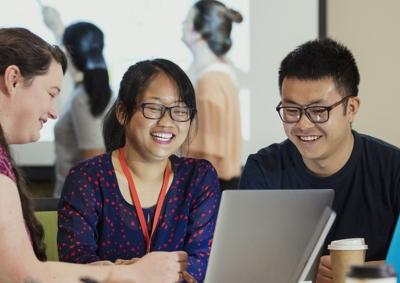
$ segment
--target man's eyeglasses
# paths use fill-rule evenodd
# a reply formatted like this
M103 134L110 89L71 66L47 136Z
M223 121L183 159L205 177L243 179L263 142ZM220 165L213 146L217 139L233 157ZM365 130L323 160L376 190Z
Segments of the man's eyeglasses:
M142 112L144 117L150 119L161 119L165 114L168 110L172 120L179 122L185 122L191 119L192 116L194 111L190 108L186 106L178 106L168 107L164 105L155 103L143 103L141 104Z
M297 123L302 118L303 112L312 123L323 123L329 121L329 115L330 111L339 105L347 101L351 96L346 96L330 106L309 106L305 107L287 106L281 106L282 102L280 102L276 108L276 110L279 114L282 121L286 123Z

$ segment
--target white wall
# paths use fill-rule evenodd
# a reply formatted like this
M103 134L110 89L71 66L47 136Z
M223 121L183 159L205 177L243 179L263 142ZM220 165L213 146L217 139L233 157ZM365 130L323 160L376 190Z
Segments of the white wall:
M394 144L400 147L400 137L398 112L400 114L400 73L399 69L400 63L400 0L327 0L327 35L344 43L353 53L358 64L361 78L359 95L361 100L361 108L354 125L355 129L361 132L367 133Z
M251 140L245 143L244 148L243 160L246 160L247 156L272 143L282 141L285 137L281 122L275 108L280 100L278 82L278 71L281 60L292 50L297 46L306 41L314 39L318 37L318 0L295 1L289 0L255 0L250 2L251 34L250 33L251 50L250 54L251 58L251 62L250 73L242 75L242 83L243 87L249 87L251 94Z
M274 108L279 103L278 74L279 65L284 56L298 45L308 40L315 39L318 34L318 0L305 0L301 1L285 0L224 0L226 4L240 10L244 15L244 22L239 25L235 25L233 29L233 49L229 55L239 67L239 79L244 92L248 94L249 108L244 107L247 113L241 113L245 122L244 132L249 135L251 139L245 141L242 159L244 163L248 155L271 143L282 141L285 137L280 120ZM100 27L105 31L106 38L113 39L108 42L116 46L120 45L131 46L132 54L137 53L141 50L146 51L145 43L151 41L149 50L153 50L152 56L164 56L172 58L169 49L177 49L181 50L178 57L172 59L183 67L188 66L190 55L186 48L179 43L180 24L193 1L173 0L179 8L168 13L169 1L155 0L147 0L130 12L124 11L124 20L119 18L118 22L125 22L126 30L121 30L124 42L118 35L108 29L107 23ZM13 147L16 161L21 165L52 165L54 161L54 147L51 139L38 143ZM156 44L152 40L162 33L152 30L148 33L144 32L136 33L133 26L140 25L144 28L154 21L160 30L169 18L174 24L172 36L169 40L163 39ZM94 13L85 11L90 5L79 5L76 0L66 1L47 0L42 2L65 8L69 4L79 8L74 14L64 18L66 24L74 18L83 19L88 15L88 20L93 20ZM32 7L28 9L32 15L30 20L24 19L24 26L30 26L29 21L36 21L41 27L39 31L34 31L43 36L51 36L41 22L40 11L35 2L31 1ZM108 2L102 2L96 13L103 19L118 16L116 9L126 3L122 0L114 0L118 5L113 5L107 9ZM140 9L146 8L146 17L139 21ZM16 19L21 11L17 10L6 13L15 15L10 20ZM177 42L176 46L168 46L168 42ZM178 9L182 15L182 20L176 14ZM151 13L151 9L157 9L157 14ZM120 69L125 71L126 67L122 64ZM140 57L131 58L132 63ZM107 48L109 57L113 56ZM116 76L115 71L111 76Z

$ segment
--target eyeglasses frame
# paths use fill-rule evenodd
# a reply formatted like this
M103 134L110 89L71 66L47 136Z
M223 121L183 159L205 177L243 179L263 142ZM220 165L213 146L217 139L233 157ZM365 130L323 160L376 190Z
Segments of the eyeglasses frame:
M348 96L345 96L339 101L329 106L317 106L317 105L301 107L297 106L281 106L282 102L282 100L275 108L278 113L279 116L284 123L291 123L289 124L297 123L301 120L303 113L304 113L309 120L310 122L319 124L324 123L328 121L330 117L330 111L339 105L345 102L350 98L354 96L351 95L346 95ZM285 121L281 115L280 110L286 108L297 109L300 111L300 115L297 121L289 122ZM324 121L313 121L312 117L311 116L307 110L311 108L324 108L327 113L327 119Z
M192 119L193 116L195 111L191 108L187 106L186 106L190 113L188 114L190 114L188 119L181 121L180 120L178 121L173 118L172 113L172 109L180 107L183 107L178 105L170 107L169 107L162 104L154 103L141 103L140 106L141 107L143 116L147 119L156 120L162 119L167 111L168 111L171 119L176 122L186 122ZM158 118L147 117L145 114L145 107L149 105L154 105L161 106L162 108L161 116Z

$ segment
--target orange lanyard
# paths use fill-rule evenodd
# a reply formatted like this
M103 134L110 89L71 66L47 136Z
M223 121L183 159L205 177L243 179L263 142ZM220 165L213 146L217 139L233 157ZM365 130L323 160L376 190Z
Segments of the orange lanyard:
M164 174L162 186L157 202L152 228L151 234L149 235L146 222L143 211L136 189L135 185L133 181L132 175L127 165L125 157L124 149L120 147L119 152L119 160L124 174L128 181L130 192L131 197L136 209L139 220L145 241L146 241L146 252L149 253L151 245L151 240L157 225L160 215L161 211L166 195L167 188L169 180L170 172L169 166L167 164Z

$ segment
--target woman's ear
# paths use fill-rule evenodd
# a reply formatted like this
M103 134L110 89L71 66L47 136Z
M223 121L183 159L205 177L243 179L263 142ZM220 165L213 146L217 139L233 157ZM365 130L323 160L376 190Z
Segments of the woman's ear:
M119 102L116 106L116 117L118 121L121 125L124 125L125 123L125 117L126 119L124 110L123 108L125 107L120 103Z
M11 94L15 93L16 88L18 84L22 82L22 75L18 66L14 65L10 65L5 69L4 76L4 85L6 92L6 94Z

